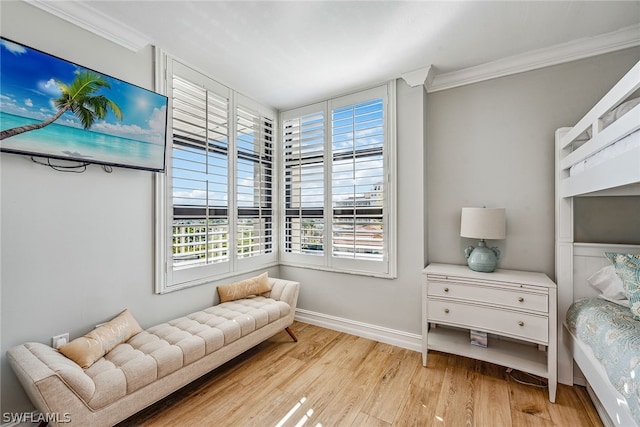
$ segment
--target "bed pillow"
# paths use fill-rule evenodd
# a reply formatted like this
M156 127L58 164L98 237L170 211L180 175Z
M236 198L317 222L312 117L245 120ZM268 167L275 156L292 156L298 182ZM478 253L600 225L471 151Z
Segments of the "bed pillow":
M597 296L599 297L599 298L616 304L627 308L630 308L630 303L628 299L616 299L610 298L601 294Z
M271 291L271 287L269 283L267 271L266 272L258 276L229 284L217 286L217 289L221 303L258 295Z
M86 369L119 344L124 342L134 335L142 331L138 323L128 310L126 309L110 321L101 325L85 335L74 340L60 347L58 350L68 358L72 360L83 368Z
M640 254L626 254L607 252L604 255L610 260L614 267L617 275L621 278L628 298L630 302L630 309L636 319L640 320Z
M640 97L638 97L625 102L617 107L613 110L607 113L601 117L601 128L603 130L624 115L630 111L636 106L640 103ZM591 139L592 135L591 127L590 127L574 140L576 141L585 141Z
M636 106L640 103L640 97L624 102L613 110L606 114L602 118L602 129L604 129L624 115L632 110Z
M622 300L627 298L627 296L622 280L617 274L613 265L607 265L596 272L587 279L588 283L600 291L602 296L607 297L604 299Z

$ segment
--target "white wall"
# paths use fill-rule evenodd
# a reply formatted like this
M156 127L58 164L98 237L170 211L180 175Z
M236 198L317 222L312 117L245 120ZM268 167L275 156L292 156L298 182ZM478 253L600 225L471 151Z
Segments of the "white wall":
M554 132L559 127L574 125L640 58L640 49L636 48L439 92L427 94L427 197L429 262L465 263L463 248L477 242L459 237L460 209L467 206L505 207L507 220L507 238L502 241L490 241L489 245L497 245L503 254L499 267L540 271L554 279Z

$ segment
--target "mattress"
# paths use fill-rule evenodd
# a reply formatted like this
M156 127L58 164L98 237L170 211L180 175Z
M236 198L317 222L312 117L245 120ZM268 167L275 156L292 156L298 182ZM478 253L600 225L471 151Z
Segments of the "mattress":
M570 176L575 176L588 169L596 166L630 151L635 148L640 147L640 130L639 130L632 133L603 149L591 156L574 165L570 169Z
M626 398L630 411L636 422L640 425L640 321L634 319L630 310L623 306L598 298L588 298L576 301L570 307L567 313L567 327L578 339L591 348L595 357L604 368L613 387L617 390Z

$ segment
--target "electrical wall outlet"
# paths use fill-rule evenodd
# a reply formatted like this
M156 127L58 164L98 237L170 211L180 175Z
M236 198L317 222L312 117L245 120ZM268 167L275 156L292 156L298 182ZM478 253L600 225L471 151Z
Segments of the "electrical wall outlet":
M52 338L52 347L56 349L69 342L69 333L65 333L60 335L54 336Z

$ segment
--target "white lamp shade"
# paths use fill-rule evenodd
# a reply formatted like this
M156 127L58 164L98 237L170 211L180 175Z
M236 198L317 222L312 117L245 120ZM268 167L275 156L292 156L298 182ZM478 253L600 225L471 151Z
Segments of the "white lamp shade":
M482 239L493 239L491 240L504 239L506 236L505 213L505 208L468 208L462 208L461 223L461 229L460 234L462 237Z

